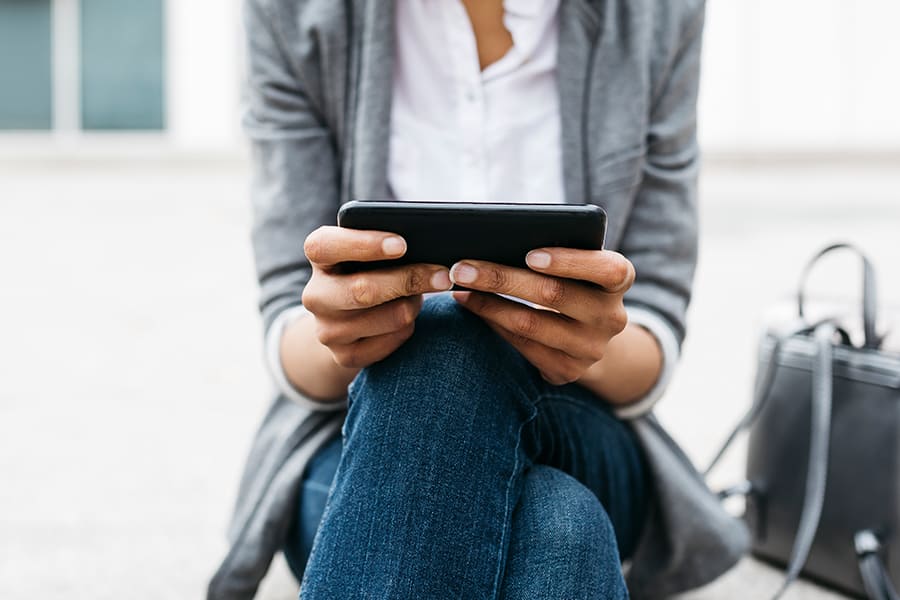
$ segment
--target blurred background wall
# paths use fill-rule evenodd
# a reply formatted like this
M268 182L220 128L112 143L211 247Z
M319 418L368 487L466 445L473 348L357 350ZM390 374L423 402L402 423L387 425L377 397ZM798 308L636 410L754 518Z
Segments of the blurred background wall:
M900 57L900 40L895 25L900 19L900 4L892 0L709 0L705 44L703 89L700 120L704 145L710 153L746 153L775 158L783 153L848 154L898 153L900 149L900 119L895 112L900 104L900 79L890 74Z
M0 148L4 154L59 152L80 154L107 151L225 154L241 152L239 93L241 82L240 2L215 0L2 0L0 8ZM709 4L700 124L702 141L708 156L772 158L810 154L900 154L900 79L892 74L900 53L900 38L893 29L900 20L900 3L892 0L712 0Z

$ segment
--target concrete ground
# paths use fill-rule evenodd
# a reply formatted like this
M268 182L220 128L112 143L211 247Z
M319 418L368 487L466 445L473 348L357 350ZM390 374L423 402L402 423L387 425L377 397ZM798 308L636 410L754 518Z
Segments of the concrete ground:
M241 163L0 163L0 599L181 599L202 597L208 575L224 551L223 533L241 464L267 396L248 240L247 168ZM801 266L814 249L835 238L857 240L873 254L884 278L883 297L900 301L896 264L900 256L900 168L844 165L743 168L711 164L703 179L703 247L683 364L659 413L693 458L702 464L747 404L752 377L756 331L764 307L792 292ZM693 600L765 597L777 587L780 574L749 559L714 585L684 597ZM264 599L295 598L295 586L279 561L264 586ZM833 261L835 270L847 266L849 274L818 276L816 289L855 292L858 277L847 262ZM720 484L740 479L742 459L739 450L724 464L715 481ZM799 584L787 598L836 598L808 584Z

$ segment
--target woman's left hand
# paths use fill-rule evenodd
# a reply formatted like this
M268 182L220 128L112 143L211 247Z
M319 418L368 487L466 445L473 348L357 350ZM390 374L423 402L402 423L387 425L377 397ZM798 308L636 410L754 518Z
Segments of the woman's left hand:
M474 292L460 291L453 293L455 299L467 309L483 318L492 329L512 345L533 365L539 370L543 378L554 385L561 385L579 380L587 370L603 358L609 341L626 328L627 317L622 297L633 283L635 276L633 265L622 255L609 251L596 251L559 248L547 248L530 252L527 258L528 270L481 261L465 260L453 265L451 276L454 282ZM522 299L551 310L530 307L495 295L503 294Z

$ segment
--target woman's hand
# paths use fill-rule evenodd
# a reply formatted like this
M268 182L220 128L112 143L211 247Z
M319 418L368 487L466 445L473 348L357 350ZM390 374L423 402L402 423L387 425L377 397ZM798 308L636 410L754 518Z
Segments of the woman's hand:
M413 335L415 319L421 309L423 293L448 290L451 286L448 269L442 266L418 264L394 267L350 274L341 273L335 266L348 261L366 262L400 258L406 251L406 242L398 235L384 232L355 230L330 226L324 226L312 232L305 241L304 250L313 267L313 273L303 293L303 304L316 319L316 336L321 344L329 349L338 365L349 368L363 368L387 357Z
M474 260L461 261L452 267L451 276L454 282L471 290L490 293L454 292L454 297L469 310L483 318L490 327L513 346L538 369L545 380L556 385L578 381L594 365L603 358L611 339L626 328L627 318L622 296L633 284L635 273L632 264L620 254L608 251L593 251L558 248L549 248L529 252L527 263L531 270L515 268ZM493 294L504 294L525 300L552 310L542 310L508 300Z

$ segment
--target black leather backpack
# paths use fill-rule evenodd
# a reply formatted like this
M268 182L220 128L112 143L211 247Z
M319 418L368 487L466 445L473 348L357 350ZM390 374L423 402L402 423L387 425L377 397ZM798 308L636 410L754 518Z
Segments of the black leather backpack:
M750 430L745 483L722 493L723 497L739 492L747 498L745 518L752 534L752 554L765 561L787 568L786 579L776 598L800 575L852 595L877 600L898 600L891 580L900 581L900 353L883 352L876 328L876 279L874 269L864 254L849 244L838 244L825 248L810 261L802 277L798 299L799 326L789 333L767 334L762 340L753 406L731 434L708 469L712 469L741 430ZM804 286L807 274L822 256L838 249L854 250L863 260L863 319L865 340L861 346L853 346L849 335L834 321L804 322Z

